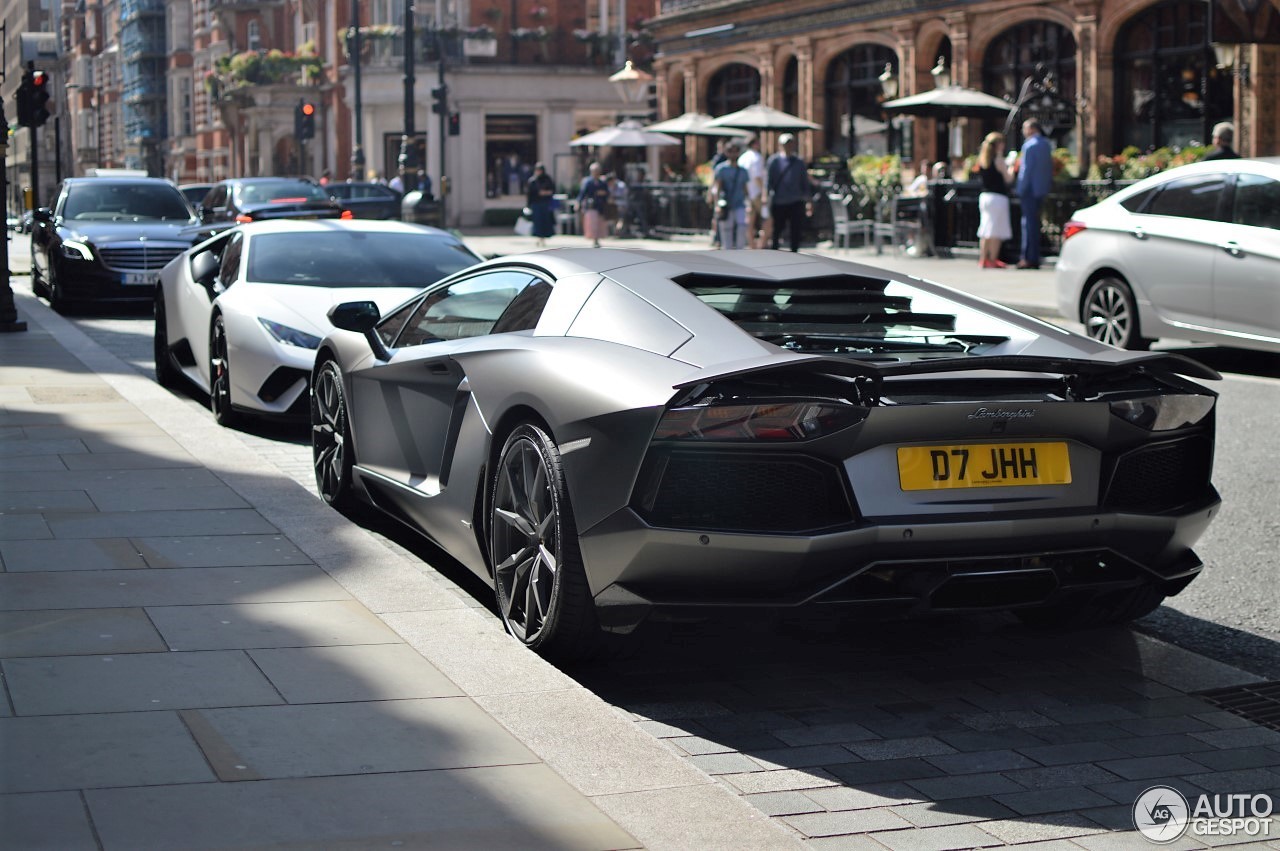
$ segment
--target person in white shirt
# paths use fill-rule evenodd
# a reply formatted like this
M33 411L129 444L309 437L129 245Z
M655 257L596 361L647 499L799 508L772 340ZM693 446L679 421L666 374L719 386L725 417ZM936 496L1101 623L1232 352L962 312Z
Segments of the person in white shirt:
M753 135L746 141L746 150L738 157L738 165L746 170L749 178L747 188L747 233L746 247L756 249L766 247L771 236L771 225L765 190L766 171L764 158L760 152L760 144L758 136Z

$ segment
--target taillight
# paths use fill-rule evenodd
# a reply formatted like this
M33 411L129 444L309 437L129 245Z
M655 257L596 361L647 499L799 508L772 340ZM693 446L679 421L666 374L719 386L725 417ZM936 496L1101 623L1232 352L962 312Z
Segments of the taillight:
M715 404L672 408L665 412L655 432L654 440L707 440L728 441L751 440L806 440L830 434L860 422L865 416L861 408L824 401L790 401L749 404Z
M1086 223L1076 220L1070 220L1063 226L1062 239L1064 242L1073 236L1087 229Z
M241 213L243 214L238 214L235 218L235 222L240 223L248 223L253 221L253 218L249 215Z
M339 217L344 220L350 220L355 218L355 217L352 211L348 209L344 209Z

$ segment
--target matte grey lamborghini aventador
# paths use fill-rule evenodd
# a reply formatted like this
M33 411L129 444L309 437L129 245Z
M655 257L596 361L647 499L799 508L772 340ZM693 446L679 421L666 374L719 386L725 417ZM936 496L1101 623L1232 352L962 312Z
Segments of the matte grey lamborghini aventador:
M562 657L593 652L603 633L628 631L652 612L691 614L707 608L841 606L892 616L943 610L1012 609L1028 620L1062 623L1123 621L1144 615L1187 585L1203 566L1191 548L1220 504L1211 480L1216 394L1187 378L1216 379L1214 371L1175 354L1124 352L941 286L862 265L787 252L657 252L573 249L502 258L456 273L382 318L371 303L340 304L329 314L336 328L317 351L311 409L319 493L339 509L366 502L427 535L491 585L510 633L541 652Z

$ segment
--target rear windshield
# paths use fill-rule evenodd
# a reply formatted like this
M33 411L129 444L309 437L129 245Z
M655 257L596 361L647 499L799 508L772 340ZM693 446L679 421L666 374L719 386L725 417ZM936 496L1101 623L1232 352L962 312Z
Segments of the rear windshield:
M192 212L176 187L163 183L131 184L105 183L84 183L69 186L61 214L66 219L80 221L130 221L153 220L185 221L192 218Z
M915 348L962 352L977 351L1008 340L1015 329L998 319L945 298L896 281L858 276L835 276L788 282L784 287L772 282L690 275L679 281L696 297L757 338L790 350L812 353L861 355Z
M313 200L327 202L329 197L321 186L307 181L272 181L267 183L241 184L234 187L234 195L238 205L270 203L293 203Z
M480 259L452 237L428 233L418 234L349 231L336 229L319 232L261 234L253 236L249 245L247 279L254 282L329 287L424 287L452 273L473 265Z

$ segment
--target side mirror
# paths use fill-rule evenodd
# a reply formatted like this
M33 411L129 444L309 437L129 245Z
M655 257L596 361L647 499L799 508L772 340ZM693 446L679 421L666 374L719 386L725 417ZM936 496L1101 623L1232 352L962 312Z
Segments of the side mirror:
M211 251L203 251L191 260L191 272L193 280L197 283L206 286L212 285L220 266L219 258Z
M326 313L332 325L340 329L360 333L364 333L372 329L381 317L380 312L375 302L371 301L359 301L337 304Z
M356 301L336 305L328 311L327 316L332 324L339 329L363 334L368 342L375 357L382 362L390 359L390 353L375 329L381 313L374 301Z
M37 207L32 212L33 221L48 224L53 221L53 212L51 208L47 207Z
M207 223L213 220L213 211L202 205L197 206L198 219L203 223Z

